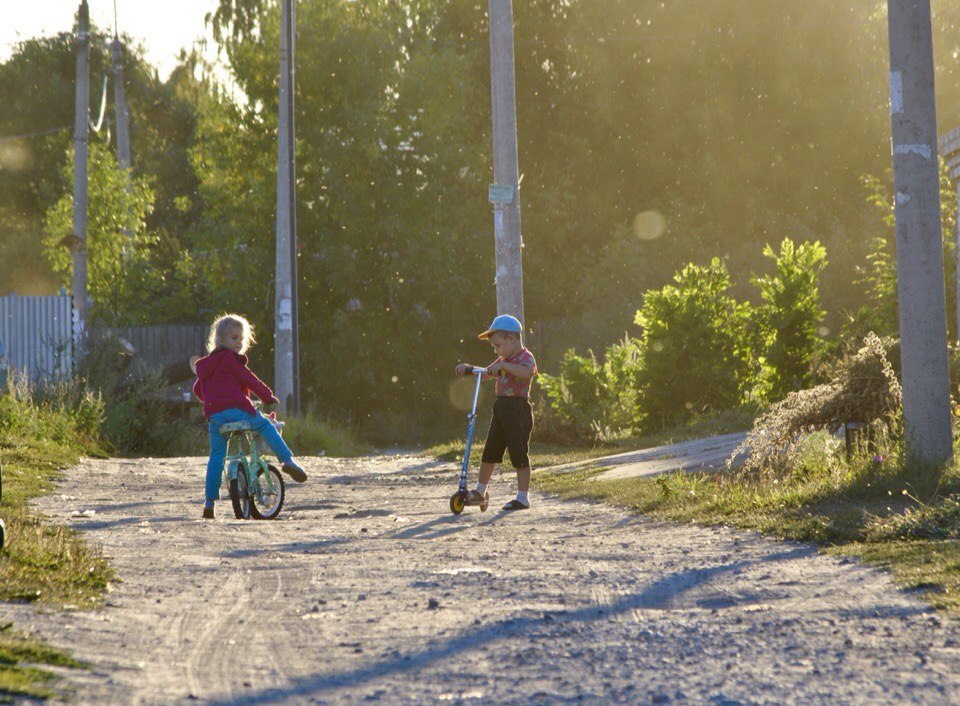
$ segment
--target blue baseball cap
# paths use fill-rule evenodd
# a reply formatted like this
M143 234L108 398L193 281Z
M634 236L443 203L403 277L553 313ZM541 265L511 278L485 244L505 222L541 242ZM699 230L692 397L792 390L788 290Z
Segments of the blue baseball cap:
M493 332L508 332L522 334L522 326L519 320L515 317L511 315L500 315L495 317L487 330L477 337L486 341Z

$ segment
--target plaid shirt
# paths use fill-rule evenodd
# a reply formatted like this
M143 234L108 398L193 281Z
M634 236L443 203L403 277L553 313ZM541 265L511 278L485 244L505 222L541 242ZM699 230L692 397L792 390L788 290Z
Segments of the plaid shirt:
M501 375L496 378L496 393L498 397L528 397L532 378L524 380L517 377L507 371L503 370ZM532 353L527 348L522 348L510 358L498 358L492 363L503 362L528 367L533 370L533 375L537 374L536 362Z

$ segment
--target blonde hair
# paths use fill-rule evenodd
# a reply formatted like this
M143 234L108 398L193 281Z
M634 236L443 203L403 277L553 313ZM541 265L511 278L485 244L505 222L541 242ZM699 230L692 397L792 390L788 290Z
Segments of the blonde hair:
M213 351L220 346L222 340L235 328L240 328L242 332L242 341L241 353L245 353L256 341L252 324L245 317L235 314L225 314L218 317L211 325L206 346L208 353Z

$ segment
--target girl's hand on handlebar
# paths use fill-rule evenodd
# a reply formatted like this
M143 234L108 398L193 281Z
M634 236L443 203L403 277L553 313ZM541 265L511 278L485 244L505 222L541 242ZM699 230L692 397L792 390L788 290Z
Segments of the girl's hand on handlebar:
M472 366L468 364L461 363L456 366L455 373L457 376L461 376L469 374L471 372Z

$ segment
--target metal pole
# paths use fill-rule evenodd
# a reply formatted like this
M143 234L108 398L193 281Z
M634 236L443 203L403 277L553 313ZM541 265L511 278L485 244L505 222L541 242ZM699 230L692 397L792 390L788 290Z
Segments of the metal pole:
M281 7L280 58L278 120L276 229L275 346L275 378L276 394L284 410L295 414L300 411L296 380L295 349L295 258L296 254L294 192L292 97L292 52L293 0L283 0Z
M905 455L908 463L939 465L951 460L952 450L942 251L941 247L937 144L930 8L929 0L888 0L890 71L890 90L895 206L895 218L905 443Z
M522 278L522 244L519 197L519 179L515 98L514 47L512 7L512 0L489 0L488 11L490 47L494 186L503 188L508 197L494 201L494 222L497 314L511 314L524 322Z
M72 259L71 290L77 317L76 338L81 338L84 333L88 310L86 242L87 218L87 176L89 109L89 12L87 0L82 0L79 8L76 39L77 53L75 107L74 160L72 236L68 236Z

